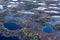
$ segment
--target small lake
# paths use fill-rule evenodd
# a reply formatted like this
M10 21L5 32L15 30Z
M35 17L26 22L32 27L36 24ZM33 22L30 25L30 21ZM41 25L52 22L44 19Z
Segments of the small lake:
M43 32L48 33L52 33L52 28L48 26L45 26L42 28Z
M10 30L15 30L24 28L22 26L15 24L17 23L11 22L6 22L8 23L4 23L4 27Z

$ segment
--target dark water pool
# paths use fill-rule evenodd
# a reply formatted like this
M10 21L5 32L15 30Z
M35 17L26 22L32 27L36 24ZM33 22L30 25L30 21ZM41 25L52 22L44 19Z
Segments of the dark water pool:
M42 28L43 32L48 33L52 33L52 28L47 26L45 26Z
M11 22L6 22L8 23L4 23L4 27L10 30L13 30L22 29L23 27L16 24L17 23Z
M17 38L19 37L8 37L0 36L0 40L21 40Z

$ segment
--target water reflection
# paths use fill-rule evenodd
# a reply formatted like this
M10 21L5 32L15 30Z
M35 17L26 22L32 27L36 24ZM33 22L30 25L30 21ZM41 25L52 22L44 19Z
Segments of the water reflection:
M47 22L52 25L56 25L56 24L60 23L60 21L49 21L51 22Z
M56 23L56 21L47 22L50 24L53 25L57 24Z

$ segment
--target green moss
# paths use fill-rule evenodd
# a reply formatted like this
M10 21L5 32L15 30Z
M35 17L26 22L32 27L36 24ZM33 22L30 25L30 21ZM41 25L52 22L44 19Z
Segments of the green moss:
M39 36L37 35L33 35L32 33L28 33L24 31L22 31L23 33L23 39L26 40L40 40Z

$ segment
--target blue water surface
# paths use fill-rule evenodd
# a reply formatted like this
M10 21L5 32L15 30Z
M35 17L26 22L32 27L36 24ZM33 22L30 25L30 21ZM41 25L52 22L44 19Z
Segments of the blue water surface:
M24 27L17 25L16 23L10 22L6 22L8 23L4 23L4 27L10 30L14 30L21 29Z
M42 28L43 32L48 33L52 33L52 28L48 26L45 26Z

